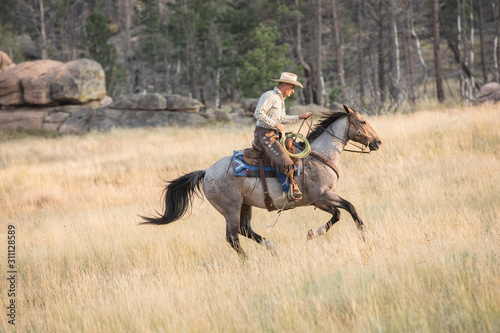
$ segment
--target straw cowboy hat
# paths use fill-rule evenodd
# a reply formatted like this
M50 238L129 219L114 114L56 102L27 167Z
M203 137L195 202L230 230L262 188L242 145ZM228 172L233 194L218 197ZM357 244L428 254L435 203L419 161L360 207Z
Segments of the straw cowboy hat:
M280 79L271 79L272 81L281 82L292 84L301 88L303 88L303 86L297 80L297 75L294 74L289 72L282 72L281 75Z

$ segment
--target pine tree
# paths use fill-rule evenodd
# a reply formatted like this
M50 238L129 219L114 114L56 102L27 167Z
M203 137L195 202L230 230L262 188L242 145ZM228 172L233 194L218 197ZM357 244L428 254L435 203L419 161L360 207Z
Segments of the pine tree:
M102 12L100 5L99 4L95 6L93 11L86 21L86 37L85 44L90 58L101 64L105 72L106 80L106 86L109 93L113 90L113 79L116 68L116 49L114 46L107 43L107 38L109 37L110 31L106 23L106 19Z
M262 90L269 86L269 79L275 77L291 65L291 61L285 56L289 49L288 44L276 44L281 36L277 27L268 27L261 23L253 32L248 51L243 58L243 64L239 78L238 87L242 89L243 95L249 97L256 97L262 93Z
M141 24L143 25L139 41L140 45L140 52L138 53L138 57L142 62L144 71L143 75L146 77L151 74L152 82L146 82L146 88L148 87L152 88L155 92L160 90L158 76L159 71L158 66L161 64L164 50L165 39L162 35L162 27L160 14L159 1L157 0L141 0L142 6L140 13Z

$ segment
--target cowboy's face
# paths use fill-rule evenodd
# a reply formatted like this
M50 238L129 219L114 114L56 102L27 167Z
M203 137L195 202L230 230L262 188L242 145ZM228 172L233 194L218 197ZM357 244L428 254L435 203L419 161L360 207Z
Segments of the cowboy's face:
M283 93L283 97L285 98L289 97L294 93L295 85L286 83L284 88L285 88Z

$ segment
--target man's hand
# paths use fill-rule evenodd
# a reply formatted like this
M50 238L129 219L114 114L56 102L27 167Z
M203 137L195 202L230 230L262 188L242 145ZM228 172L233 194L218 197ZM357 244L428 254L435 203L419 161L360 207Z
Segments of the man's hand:
M278 132L282 132L285 128L283 124L279 123L275 123L274 126L278 131Z
M310 112L307 112L307 113L299 115L299 119L308 119L312 117L314 115Z

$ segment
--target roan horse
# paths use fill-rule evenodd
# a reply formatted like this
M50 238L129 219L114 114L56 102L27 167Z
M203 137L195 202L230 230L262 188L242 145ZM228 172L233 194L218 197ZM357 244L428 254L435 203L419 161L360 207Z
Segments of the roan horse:
M310 155L303 159L303 175L296 176L296 180L303 193L303 199L297 202L288 202L278 181L268 181L268 189L276 207L291 209L296 207L312 205L333 215L327 223L316 230L309 230L307 240L325 234L340 218L340 208L349 212L359 229L363 232L363 223L352 204L338 195L335 191L339 176L337 167L346 144L350 140L360 143L372 151L380 149L381 142L377 134L360 114L344 105L345 112L331 112L316 125L307 137L313 151L323 156L320 160ZM242 257L246 256L239 242L239 235L243 235L265 246L272 251L276 250L274 244L253 231L251 227L252 207L265 208L263 187L259 178L238 177L228 168L233 158L227 155L205 170L195 171L169 182L164 192L165 207L163 215L156 217L143 217L143 224L154 224L159 225L168 224L182 218L192 204L193 195L200 192L200 186L203 182L203 192L208 200L226 219L226 240Z

